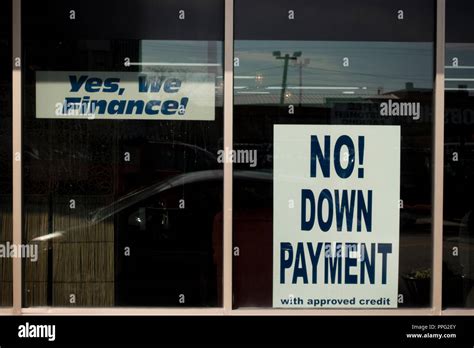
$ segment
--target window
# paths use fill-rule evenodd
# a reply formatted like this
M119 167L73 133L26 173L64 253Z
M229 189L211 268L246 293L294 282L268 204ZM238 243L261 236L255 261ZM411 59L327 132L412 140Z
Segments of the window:
M356 313L396 314L400 308L411 314L468 313L474 306L471 180L474 75L474 38L468 25L474 15L474 6L467 0L330 0L139 0L135 1L109 0L10 0L0 5L0 313L43 313L46 307L51 313L92 313L101 306L104 313L121 313L300 314L298 308L325 315L334 313L325 309L360 309ZM25 254L21 261L12 259L10 246Z
M82 1L47 1L49 2L23 1L24 38L23 43L24 69L23 94L24 98L23 131L24 240L41 246L38 262L24 261L24 306L95 307L118 306L219 307L222 277L219 273L222 225L218 223L222 208L222 166L217 159L223 136L222 74L223 1L121 1Z
M234 150L255 154L254 161L234 164L234 222L233 227L234 245L239 251L239 256L234 258L234 307L275 307L275 268L280 254L275 250L275 218L281 215L289 216L294 203L291 199L285 212L275 210L275 193L279 184L275 184L275 125L281 125L283 134L291 131L290 125L302 125L306 128L317 130L329 125L364 125L366 130L378 125L399 125L401 133L399 140L401 159L399 175L400 179L399 224L399 259L396 307L430 307L430 291L432 258L431 225L431 173L433 78L434 56L434 1L401 1L396 4L371 1L320 1L309 3L305 1L259 1L235 0ZM394 105L414 107L412 111L383 114L382 108ZM339 284L333 287L339 294L350 289L347 285ZM320 241L326 238L313 231L312 241ZM294 298L298 295L289 291L288 298ZM381 230L392 228L389 221ZM302 278L297 284L307 283ZM299 156L296 152L287 156ZM364 7L364 16L359 12Z
M474 189L472 182L474 153L472 148L474 132L474 97L473 92L474 38L469 29L469 19L474 13L474 5L468 1L448 1L446 12L446 56L445 79L445 149L444 188L444 232L443 275L443 302L445 307L474 307L474 238L472 193Z

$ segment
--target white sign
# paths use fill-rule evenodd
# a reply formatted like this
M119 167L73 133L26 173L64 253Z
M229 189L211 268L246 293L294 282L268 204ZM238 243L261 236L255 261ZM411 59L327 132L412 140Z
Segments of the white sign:
M285 125L274 125L274 162L273 303L274 307L337 308L397 308L399 247L400 137L400 126Z
M174 72L148 72L144 73L132 72L77 72L37 71L36 76L36 118L74 119L127 119L150 120L192 120L211 121L215 119L215 74L211 73Z

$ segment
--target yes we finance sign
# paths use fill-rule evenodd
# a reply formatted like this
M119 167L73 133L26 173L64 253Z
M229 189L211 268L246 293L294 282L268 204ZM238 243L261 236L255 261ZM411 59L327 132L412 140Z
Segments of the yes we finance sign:
M87 72L40 71L36 73L36 118L76 119L88 119L186 120L214 121L215 117L215 73L179 72Z
M400 137L400 126L281 125L274 125L274 198L273 307L347 308L388 308L397 307L399 247Z

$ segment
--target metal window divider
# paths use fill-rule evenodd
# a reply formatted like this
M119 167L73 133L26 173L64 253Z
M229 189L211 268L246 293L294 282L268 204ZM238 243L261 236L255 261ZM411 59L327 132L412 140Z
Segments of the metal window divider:
M433 152L432 161L433 165L432 180L432 224L433 256L431 296L432 300L432 307L435 315L440 315L442 311L442 285L443 241L443 193L444 185L443 181L444 169L444 78L445 44L445 0L436 0L436 27L435 31L436 35L435 50L435 77L434 92L433 117Z
M233 305L232 272L232 252L233 246L232 229L233 186L233 165L232 161L224 161L224 182L223 231L223 292L223 306L225 314L231 314ZM234 35L234 0L225 0L225 9L224 24L225 28L224 47L224 151L231 151L233 148L233 87Z
M13 193L13 202L12 213L13 227L12 234L13 244L18 245L22 244L22 156L22 93L21 28L21 0L12 0L12 49L12 107L12 143ZM14 314L21 314L22 310L22 261L21 257L15 257L13 261L13 310Z

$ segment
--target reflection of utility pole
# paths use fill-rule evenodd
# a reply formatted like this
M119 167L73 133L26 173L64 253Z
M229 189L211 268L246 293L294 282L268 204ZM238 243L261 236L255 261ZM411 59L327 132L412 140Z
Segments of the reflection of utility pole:
M302 102L302 95L303 75L303 67L305 67L309 65L310 61L310 59L306 58L303 60L304 59L299 59L296 61L294 61L294 65L296 65L299 69L299 88L300 86L299 93L299 105L301 108Z
M284 61L284 66L282 84L282 88L280 102L282 104L284 104L287 84L287 77L289 60L297 61L295 60L302 55L301 51L294 52L292 56L291 57L288 53L283 56L282 56L280 51L275 51L274 50L273 55L276 59L283 59Z

